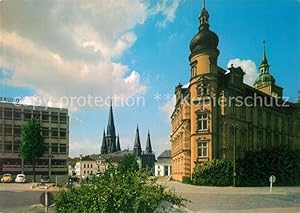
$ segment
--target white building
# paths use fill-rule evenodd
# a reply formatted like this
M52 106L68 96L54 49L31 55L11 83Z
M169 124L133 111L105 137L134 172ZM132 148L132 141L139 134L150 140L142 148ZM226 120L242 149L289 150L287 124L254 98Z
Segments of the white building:
M75 170L76 176L83 178L83 177L87 177L88 175L95 174L99 172L101 172L101 174L104 170L104 166L100 161L93 159L88 156L84 157L83 157L77 162L76 162L75 166Z
M171 163L171 159L172 161L171 154L171 150L165 150L158 158L156 162L155 163L155 176L171 176L171 168L172 170Z

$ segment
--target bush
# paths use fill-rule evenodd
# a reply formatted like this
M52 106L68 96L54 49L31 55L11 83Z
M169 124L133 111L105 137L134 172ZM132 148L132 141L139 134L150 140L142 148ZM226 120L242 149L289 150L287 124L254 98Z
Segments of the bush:
M72 213L80 212L81 213L122 212L142 212L152 212L160 205L162 201L167 201L178 206L182 206L185 200L163 186L156 184L156 179L150 178L146 173L139 171L129 171L123 172L121 168L125 168L123 166L116 168L111 165L104 173L102 177L95 180L88 184L83 184L79 187L61 191L58 194L56 198L56 208L57 212Z
M192 181L190 177L188 176L183 176L182 181L182 183L188 184L192 184Z
M252 152L247 152L244 158L239 160L237 166L239 178L239 185L244 186L264 186L269 185L269 176L274 175L276 176L276 180L275 185L300 185L300 151L294 151L286 147L275 147L275 148Z
M232 185L233 179L233 167L231 162L230 161L213 159L214 160L201 163L196 166L192 179L193 184L198 185L219 186L227 186Z

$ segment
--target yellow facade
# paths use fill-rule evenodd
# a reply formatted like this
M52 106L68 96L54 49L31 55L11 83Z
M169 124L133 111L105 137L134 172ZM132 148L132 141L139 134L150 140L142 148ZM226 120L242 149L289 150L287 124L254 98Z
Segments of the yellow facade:
M208 19L208 13L204 7L200 19L200 30L191 42L191 47L190 63L191 67L190 80L188 86L177 85L175 93L176 97L176 105L171 117L172 123L171 141L172 159L172 178L181 181L184 176L191 177L197 163L222 158L233 160L233 154L235 149L236 158L242 157L246 151L262 149L281 145L293 148L300 148L300 104L290 103L283 103L282 94L282 88L276 85L275 81L269 72L269 66L264 52L263 61L260 68L261 74L256 83L259 85L254 88L243 83L244 71L239 67L232 67L227 70L218 67L218 58L219 52L217 48L218 40L217 36L209 30Z

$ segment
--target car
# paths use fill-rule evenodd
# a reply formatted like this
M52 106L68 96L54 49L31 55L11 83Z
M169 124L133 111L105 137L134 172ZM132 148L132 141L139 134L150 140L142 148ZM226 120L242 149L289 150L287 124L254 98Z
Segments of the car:
M25 183L26 181L26 176L23 174L18 174L15 179L15 182L18 183Z
M25 183L26 182L26 178L25 174L18 174L15 179L15 182L18 183Z
M50 181L50 179L48 175L42 175L41 178L41 183L49 183Z
M2 178L1 177L1 182L5 183L9 183L13 182L13 179L11 174L4 174Z

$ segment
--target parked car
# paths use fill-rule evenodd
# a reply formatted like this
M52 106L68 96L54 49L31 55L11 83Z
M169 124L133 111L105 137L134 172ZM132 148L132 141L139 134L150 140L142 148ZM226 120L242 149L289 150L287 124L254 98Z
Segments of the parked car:
M5 183L9 183L13 182L13 179L11 174L4 174L2 178L1 177L1 182Z
M42 175L41 178L41 183L49 183L50 181L50 179L48 175Z
M15 179L15 182L18 183L25 183L26 181L26 176L23 174L18 174Z

